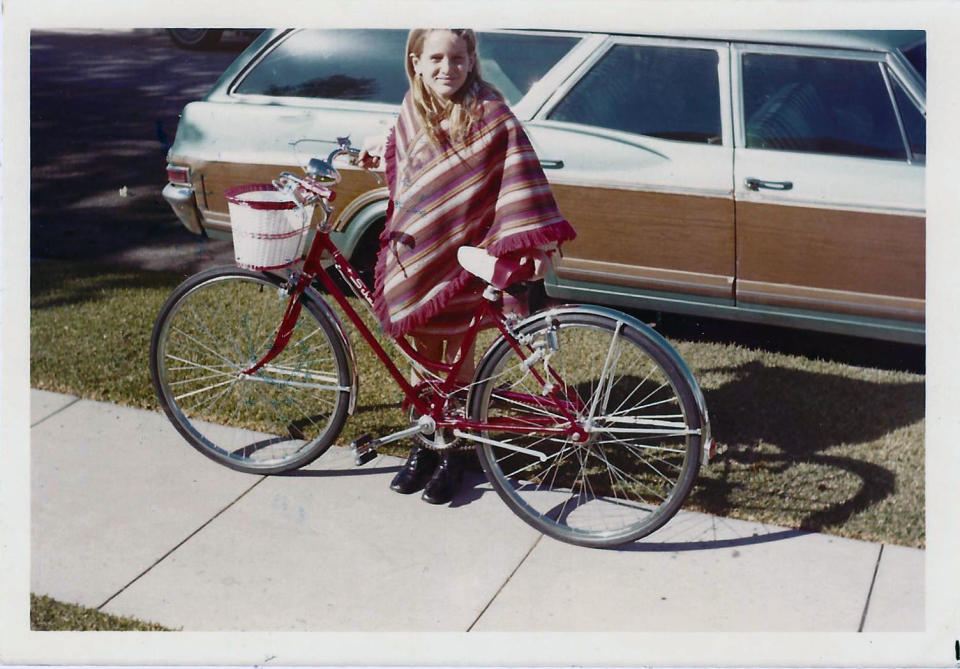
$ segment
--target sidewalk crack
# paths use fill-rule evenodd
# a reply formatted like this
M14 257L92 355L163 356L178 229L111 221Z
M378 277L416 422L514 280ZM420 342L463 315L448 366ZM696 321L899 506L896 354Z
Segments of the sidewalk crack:
M875 566L870 585L867 595L859 626L857 632L862 633L864 628L873 592L875 586L884 548L884 544L881 544L876 561Z
M259 480L255 482L232 501L215 514L173 547L129 582L99 605L95 609L100 610L142 578L153 569L228 510L236 504L256 487L269 477L262 475Z
M544 535L540 534L502 584L465 631L470 632L480 619L486 612L495 600L510 581L542 539Z
M33 422L30 426L31 429L43 423L72 406L82 399L79 397L74 397L74 399L65 405L57 409L51 413L43 417L34 423Z

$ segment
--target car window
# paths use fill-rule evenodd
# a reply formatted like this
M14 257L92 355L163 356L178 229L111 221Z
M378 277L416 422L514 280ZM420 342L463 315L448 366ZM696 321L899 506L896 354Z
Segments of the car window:
M403 59L408 31L404 30L305 30L294 33L266 55L236 86L234 93L287 97L328 98L399 104L408 88ZM482 75L500 90L510 103L515 103L578 41L577 37L497 33L482 33L477 36Z
M514 104L561 59L580 39L576 37L527 34L495 33L478 33L478 47L482 76L501 91L509 103Z
M896 79L891 79L898 107L900 111L913 160L919 162L925 162L926 125L924 116Z
M718 143L722 140L718 72L718 54L714 50L691 48L637 45L617 45L608 51L601 59L572 89L548 115L549 119L590 125L660 138L690 142Z
M877 158L907 158L890 98L879 63L869 61L774 54L745 53L742 60L743 108L746 121L746 147Z
M264 57L243 79L235 89L235 93L286 97L331 98L399 104L408 87L402 59L408 32L400 30L303 30L292 34Z

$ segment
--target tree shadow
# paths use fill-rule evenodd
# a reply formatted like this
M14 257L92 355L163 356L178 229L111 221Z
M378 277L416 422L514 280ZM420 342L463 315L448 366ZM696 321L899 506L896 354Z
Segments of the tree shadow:
M175 135L180 112L187 102L201 98L236 56L240 47L224 45L222 49L203 53L177 48L163 31L142 30L91 34L32 32L30 60L31 256L35 258L96 260L115 257L128 250L183 245L189 256L198 237L186 231L162 196L167 150Z
M113 290L138 288L159 289L169 293L184 277L172 272L146 272L124 267L57 262L52 263L38 262L33 265L30 275L30 308L40 310L81 304L101 300ZM68 280L70 287L68 292L63 287Z

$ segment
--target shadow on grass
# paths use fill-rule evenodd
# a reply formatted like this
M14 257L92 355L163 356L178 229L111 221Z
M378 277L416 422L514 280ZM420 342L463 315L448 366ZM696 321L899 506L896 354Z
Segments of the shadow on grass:
M401 407L401 401L394 401L393 402L366 404L358 404L354 412L354 416L366 413L379 411L387 409L395 409L399 410ZM386 429L392 429L389 425Z
M733 380L705 393L715 439L729 448L720 461L763 472L789 483L798 465L809 465L851 473L861 481L856 492L841 499L830 499L826 488L809 492L819 508L808 512L798 525L800 529L815 531L842 524L853 516L892 495L896 488L896 475L889 469L873 462L821 452L836 446L870 443L924 418L924 386L923 382L901 383L883 383L791 369L768 367L758 360L734 367L710 370L735 374ZM712 470L718 478L702 477L692 500L705 511L721 515L743 504L731 502L731 494L743 484L723 474L719 465Z
M704 391L715 435L723 443L753 444L762 441L777 445L788 458L801 458L841 443L861 443L873 440L924 418L924 382L896 383L875 382L781 367L770 367L758 360L736 366L703 370L734 375L734 379L715 389Z
M646 322L656 322L656 330L668 338L682 341L737 345L742 347L879 369L898 370L921 374L925 373L925 346L910 344L748 322L704 318L692 316L641 311L633 313Z
M38 310L77 305L113 297L116 291L134 289L161 290L168 294L185 278L182 274L171 272L145 272L134 268L82 263L52 262L35 262L31 263L30 286L30 308Z

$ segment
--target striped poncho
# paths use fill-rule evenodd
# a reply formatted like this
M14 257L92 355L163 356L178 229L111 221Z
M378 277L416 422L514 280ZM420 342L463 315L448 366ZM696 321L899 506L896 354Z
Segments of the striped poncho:
M416 116L409 92L386 144L384 160L391 201L375 273L375 309L385 332L395 337L404 334L450 336L464 332L481 297L471 276L457 264L457 249L464 245L484 247L491 255L502 256L560 244L575 237L572 226L561 216L535 153L520 124L505 102L491 94L481 97L482 115L465 140L452 146L445 142L440 148L430 141Z

